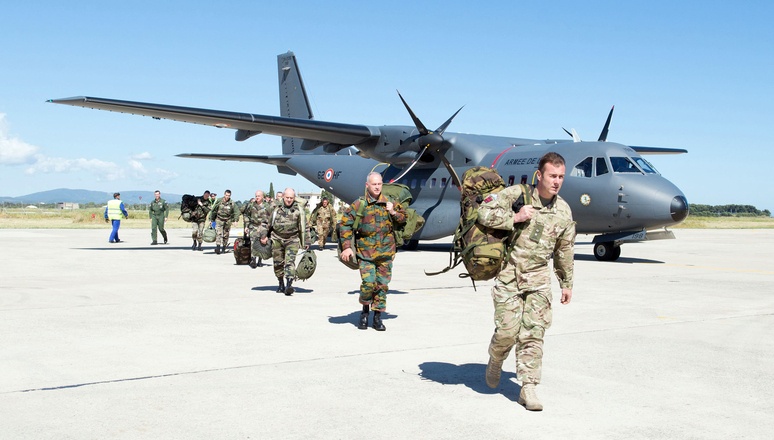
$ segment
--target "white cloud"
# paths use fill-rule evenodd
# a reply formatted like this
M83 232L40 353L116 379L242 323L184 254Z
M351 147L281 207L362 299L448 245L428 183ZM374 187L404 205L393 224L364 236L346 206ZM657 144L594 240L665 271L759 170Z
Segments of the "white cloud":
M5 120L5 114L0 114L0 164L8 164L12 165L23 164L34 162L36 153L41 149L37 146L31 145L15 137L10 137L8 128L8 124Z
M131 156L131 159L136 160L151 160L155 158L148 152L144 152L142 153Z
M86 159L82 158L76 159L72 159L56 158L38 154L35 163L25 170L26 174L45 173L63 173L79 171L87 171L96 176L97 180L116 180L125 177L126 172L113 162L108 162L97 159Z

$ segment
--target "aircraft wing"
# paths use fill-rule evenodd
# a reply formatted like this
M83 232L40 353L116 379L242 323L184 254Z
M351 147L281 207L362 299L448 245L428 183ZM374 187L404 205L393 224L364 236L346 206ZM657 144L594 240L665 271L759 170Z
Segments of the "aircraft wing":
M237 129L236 140L243 140L260 133L345 145L356 145L381 136L379 131L376 127L320 121L309 119L300 119L194 108L89 97L78 97L48 100L53 103L148 116L158 119L168 119L178 121L225 128Z
M285 166L286 162L290 159L290 156L241 155L219 154L199 154L194 153L190 154L178 154L177 157L216 160L231 161L256 162L280 166Z
M677 154L683 154L689 151L682 149L655 147L629 146L641 155L654 155Z

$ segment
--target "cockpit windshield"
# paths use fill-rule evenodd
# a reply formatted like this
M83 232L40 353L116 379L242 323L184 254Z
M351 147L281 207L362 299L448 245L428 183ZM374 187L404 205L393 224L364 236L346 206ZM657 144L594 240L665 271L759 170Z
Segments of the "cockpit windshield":
M627 157L610 157L611 164L614 172L619 173L641 173L642 171Z
M644 159L640 157L636 157L638 158L634 158L635 162L639 165L646 174L652 174L650 173L659 174L658 172L652 164Z

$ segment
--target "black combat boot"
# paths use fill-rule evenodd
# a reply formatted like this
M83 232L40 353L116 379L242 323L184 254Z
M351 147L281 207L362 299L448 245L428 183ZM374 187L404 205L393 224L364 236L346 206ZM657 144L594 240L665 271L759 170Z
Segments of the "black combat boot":
M374 311L374 315L372 327L378 331L384 331L387 329L386 328L383 324L381 318L381 312L377 311Z
M293 278L288 277L286 281L286 284L287 286L285 290L285 295L288 296L292 295L294 293L294 289L292 286L292 284Z
M196 250L197 246L197 242L194 238L191 250L194 251ZM200 244L199 246L201 246Z
M256 258L257 257L252 257L252 258L249 264L251 268L255 269L257 267Z
M197 250L199 251L203 251L202 247L202 243L200 242L199 241Z
M278 293L283 293L285 292L285 288L284 279L281 277L278 278L279 284L279 286L277 290Z
M364 330L368 328L368 321L369 311L367 310L362 310L360 316L358 323L358 328Z
M216 245L215 252L216 254L220 254L221 253L221 249L220 245Z
M166 232L162 232L162 233L164 240L164 244L167 244L168 242L167 236Z
M261 267L263 266L262 262L262 258L260 257L258 257L257 260L257 267Z
M157 241L152 241L151 245L157 245L158 244Z

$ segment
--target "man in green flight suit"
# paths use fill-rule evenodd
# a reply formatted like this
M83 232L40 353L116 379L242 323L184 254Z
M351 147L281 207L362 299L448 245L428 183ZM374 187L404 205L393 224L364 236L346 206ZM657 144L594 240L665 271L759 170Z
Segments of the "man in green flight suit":
M164 227L165 218L168 218L169 207L166 201L160 198L160 191L156 190L155 193L155 198L149 205L149 217L151 220L151 233L152 241L151 245L157 245L157 230L161 232L164 240L164 244L168 244L167 234Z
M217 234L215 254L225 253L227 250L231 225L238 222L240 212L234 201L230 199L231 195L231 190L225 190L223 198L217 200L213 206L210 215L210 221L215 221Z
M308 249L311 239L309 227L307 223L302 203L296 199L294 189L287 187L283 193L282 203L278 203L271 213L266 225L260 232L261 243L267 244L269 238L268 231L272 242L272 255L274 272L279 282L278 292L283 292L288 296L295 292L291 282L295 279L295 260L299 248Z
M250 237L251 243L260 240L262 228L265 228L268 224L271 212L271 208L270 204L265 198L264 191L258 190L255 194L255 198L250 203L246 205L243 212L243 216L245 227L245 234ZM262 266L261 258L253 248L250 266L254 268Z
M381 314L386 308L386 296L391 278L392 264L396 251L396 247L393 232L393 225L406 222L406 213L400 203L390 201L381 193L383 184L381 174L373 172L367 176L366 183L367 195L358 199L349 207L344 210L341 221L339 239L342 246L341 258L347 262L357 251L361 281L359 302L363 305L358 325L358 329L367 329L368 325L369 308L374 311L373 328L379 331L387 330L381 321ZM354 233L357 248L352 250L350 241ZM355 221L359 216L359 221L355 231Z
M532 412L544 409L534 390L541 378L544 333L552 323L552 299L549 260L553 260L553 268L562 289L560 302L567 305L572 299L575 228L570 207L558 194L565 175L565 161L558 153L548 152L540 159L537 173L538 185L531 189L531 203L525 204L516 212L520 199L524 201L521 185L514 185L484 199L478 209L478 222L491 228L510 231L509 240L512 250L492 289L492 296L495 308L494 321L496 327L489 346L489 361L484 375L488 386L495 388L499 383L503 362L515 345L516 352L517 379L523 383L518 402Z

